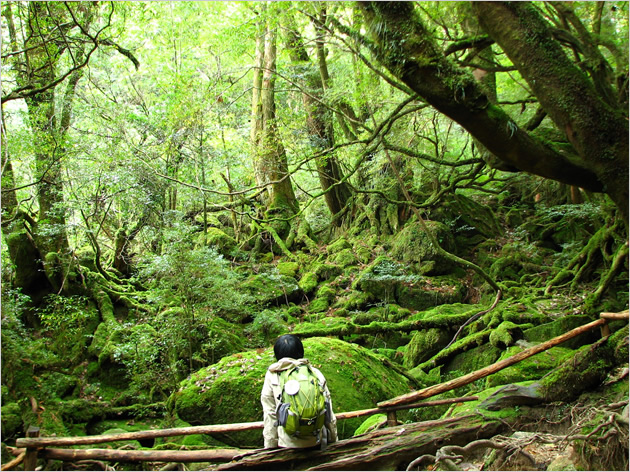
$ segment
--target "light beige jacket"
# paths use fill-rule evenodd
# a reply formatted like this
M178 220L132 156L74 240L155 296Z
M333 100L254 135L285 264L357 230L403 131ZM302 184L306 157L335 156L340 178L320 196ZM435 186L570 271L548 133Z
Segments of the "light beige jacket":
M271 365L267 370L261 396L264 419L264 426L263 435L265 448L281 447L296 448L315 446L319 444L320 438L295 438L286 434L283 427L277 425L277 408L280 403L281 391L279 383L279 373L290 368L311 363L306 359L283 358ZM327 443L337 442L337 434L336 419L332 409L332 404L329 391L323 374L317 369L311 365L313 371L323 385L326 399L330 404L332 420L324 426L328 431Z

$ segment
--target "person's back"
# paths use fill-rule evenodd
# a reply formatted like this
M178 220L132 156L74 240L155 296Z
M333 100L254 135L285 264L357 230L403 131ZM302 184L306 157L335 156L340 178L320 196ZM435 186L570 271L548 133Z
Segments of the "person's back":
M294 335L284 335L277 340L274 346L274 351L277 361L268 368L261 396L264 418L264 427L263 434L265 448L282 447L311 447L319 445L323 446L327 443L337 441L336 419L332 410L332 404L325 378L321 372L313 366L304 357L304 351L301 341ZM287 410L298 403L298 393L300 389L313 388L320 389L312 395L316 396L321 392L325 405L325 412L324 425L319 430L310 424L316 422L316 418L301 424L309 424L304 428L308 433L299 430L292 432L295 428L293 424L286 424ZM286 380L295 373L300 372L301 379L309 376L313 376L313 386L301 384L295 380ZM280 416L280 424L277 422Z

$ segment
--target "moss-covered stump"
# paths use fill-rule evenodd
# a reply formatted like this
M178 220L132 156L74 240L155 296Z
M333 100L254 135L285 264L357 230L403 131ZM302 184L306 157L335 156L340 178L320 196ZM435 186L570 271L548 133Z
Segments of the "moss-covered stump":
M262 420L262 410L260 396L267 367L275 361L272 348L261 351L249 351L224 358L218 363L198 371L182 382L179 390L169 398L169 405L181 419L194 425L207 424L223 424L258 421ZM410 391L409 381L403 376L387 368L379 357L356 345L329 338L304 339L305 355L326 376L335 412L351 411L374 407L378 402ZM259 447L263 444L261 430L218 435L217 439L231 446L248 447ZM349 437L362 422L361 417L338 422L339 437Z
M390 303L396 303L402 307L417 310L423 310L440 305L462 302L466 294L466 289L462 281L454 277L442 276L430 278L408 273L402 265L387 257L380 256L370 266L363 271L353 285L357 289L369 294L372 300Z
M454 267L454 263L443 256L433 245L423 226L417 222L410 222L403 227L392 240L391 256L405 264L411 266L415 272L425 275L442 275L450 273ZM454 238L446 226L442 223L435 221L425 221L426 226L445 251L453 252L455 248Z
M299 301L302 296L302 291L298 285L297 281L292 277L279 274L265 273L252 276L242 283L242 288L249 292L257 303L264 306L286 304L289 302Z

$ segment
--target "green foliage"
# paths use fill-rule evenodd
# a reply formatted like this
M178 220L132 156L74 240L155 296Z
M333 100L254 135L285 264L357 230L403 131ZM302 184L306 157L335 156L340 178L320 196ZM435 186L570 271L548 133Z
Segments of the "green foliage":
M210 309L227 320L240 320L249 314L252 297L238 289L243 279L214 248L199 248L183 250L179 247L174 248L165 254L146 259L142 266L140 276L147 281L153 289L151 293L151 301L166 306L172 305L181 306L191 323L195 323L195 317L201 309Z
M283 320L281 315L277 310L265 309L260 312L255 314L253 322L246 328L246 332L254 338L255 345L262 347L270 344L280 335L286 332L287 328Z

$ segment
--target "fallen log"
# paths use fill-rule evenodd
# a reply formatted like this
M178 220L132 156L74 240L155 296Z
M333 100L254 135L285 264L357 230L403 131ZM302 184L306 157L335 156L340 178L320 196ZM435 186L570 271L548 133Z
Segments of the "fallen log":
M215 470L404 470L411 461L424 454L433 453L446 444L463 446L477 439L488 438L501 433L507 426L498 420L488 420L476 415L469 415L461 417L407 424L381 429L356 437L330 444L325 451L294 449L275 449L259 450L235 458L233 462L218 466Z

